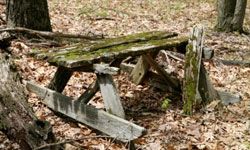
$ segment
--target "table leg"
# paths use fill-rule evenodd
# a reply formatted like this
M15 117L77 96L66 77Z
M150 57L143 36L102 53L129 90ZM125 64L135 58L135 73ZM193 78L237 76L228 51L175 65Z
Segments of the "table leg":
M99 89L99 86L97 81L93 81L95 82L91 83L87 90L76 100L82 103L87 104L96 93Z
M97 77L99 84L101 92L104 102L105 107L107 112L108 112L117 116L122 117L120 118L125 118L125 114L121 103L120 98L118 93L114 82L111 75L107 74L97 74Z
M56 91L60 93L63 91L66 85L73 73L73 71L63 67L58 67L56 72L53 78L48 86L48 88Z

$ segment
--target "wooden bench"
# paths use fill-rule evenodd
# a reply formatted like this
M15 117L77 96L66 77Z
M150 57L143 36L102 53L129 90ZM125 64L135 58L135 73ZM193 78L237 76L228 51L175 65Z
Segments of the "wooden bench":
M121 61L129 56L141 56L134 70L133 75L140 81L145 75L149 67L152 66L163 78L171 86L178 88L179 84L166 73L164 69L161 69L154 60L154 58L159 51L163 49L171 50L175 47L184 47L184 51L189 39L186 37L180 37L175 33L155 31L155 32L140 33L116 38L102 40L93 42L81 43L63 48L53 49L46 51L37 51L31 54L34 58L41 60L45 60L51 64L58 67L54 77L48 87L42 87L34 83L29 82L27 86L29 90L37 94L40 98L44 99L44 103L52 109L89 126L109 135L114 138L125 142L133 140L146 133L146 129L124 119L125 115L112 75L118 73L119 68L118 68ZM94 72L97 77L97 81L93 82L85 92L76 100L61 94L71 76L74 71L89 72ZM100 89L103 98L106 111L100 110L88 105L87 104L99 89ZM145 61L147 63L141 63Z

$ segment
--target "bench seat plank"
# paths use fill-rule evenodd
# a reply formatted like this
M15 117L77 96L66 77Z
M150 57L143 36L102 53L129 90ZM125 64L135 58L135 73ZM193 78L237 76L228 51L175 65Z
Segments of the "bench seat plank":
M146 129L124 119L117 117L102 110L99 110L91 106L85 104L66 96L62 95L62 94L44 87L38 85L30 82L28 82L27 85L28 90L37 94L43 101L46 105L52 109L78 121L85 124L106 134L118 140L126 142L133 140L145 134L146 134Z

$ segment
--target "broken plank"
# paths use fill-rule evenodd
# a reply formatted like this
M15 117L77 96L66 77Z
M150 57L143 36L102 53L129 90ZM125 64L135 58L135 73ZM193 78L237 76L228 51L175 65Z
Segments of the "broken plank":
M121 141L126 142L133 140L145 134L146 134L146 129L126 120L108 113L102 110L99 110L91 106L82 103L80 104L76 101L69 97L65 96L60 93L38 85L30 82L28 82L27 85L28 90L37 94L43 101L46 105L55 111L63 114L69 117L87 125L104 133L116 139Z
M202 102L204 105L207 104L213 100L219 99L219 97L218 93L214 88L210 80L206 70L204 66L203 61L201 61L200 72L199 77L199 81L198 88L200 95L202 99Z
M231 104L236 103L242 100L241 96L238 94L232 94L227 92L221 91L217 91L222 104L224 105L228 105Z
M150 67L150 65L146 62L145 57L141 56L138 61L131 73L130 75L130 79L131 79L133 83L137 84L137 85L141 83L143 80Z
M169 84L170 86L178 91L182 90L180 89L180 85L177 79L175 79L168 74L165 70L158 65L150 55L146 54L142 56L146 58L145 59L150 65L151 66L155 69L160 76L165 80L165 83L166 81L168 85Z

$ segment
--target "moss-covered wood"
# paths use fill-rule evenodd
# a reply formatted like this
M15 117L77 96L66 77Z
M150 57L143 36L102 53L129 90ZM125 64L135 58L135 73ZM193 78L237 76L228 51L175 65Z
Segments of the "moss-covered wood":
M195 107L200 103L201 99L198 89L199 77L201 61L202 56L203 36L203 28L195 27L194 27L192 31L191 35L187 49L185 61L185 74L183 82L183 99L184 103L183 110L185 114L191 115L193 112Z
M162 49L166 49L179 46L187 43L188 40L187 37L180 37L168 38L177 35L173 33L161 32L150 32L148 33L144 33L122 37L123 38L107 39L99 43L88 46L79 44L79 45L73 48L57 50L54 50L46 52L36 52L35 57L39 59L45 59L50 63L57 66L61 66L69 68L75 68L85 66L89 66L94 63L105 62L109 62L117 58L125 58L128 56L135 56L144 54L146 52L152 52L157 51Z
M172 33L160 31L153 31L155 32L150 32L133 34L125 36L114 38L105 39L97 41L88 41L76 44L71 46L67 46L66 48L62 48L58 49L59 48L51 49L49 50L44 52L40 51L35 51L30 55L34 55L38 54L40 58L47 57L53 57L54 55L61 54L69 53L67 52L70 51L72 52L81 50L82 51L93 51L119 45L133 43L147 41L152 40L156 40L160 39L169 38L177 36L177 34L176 33Z

